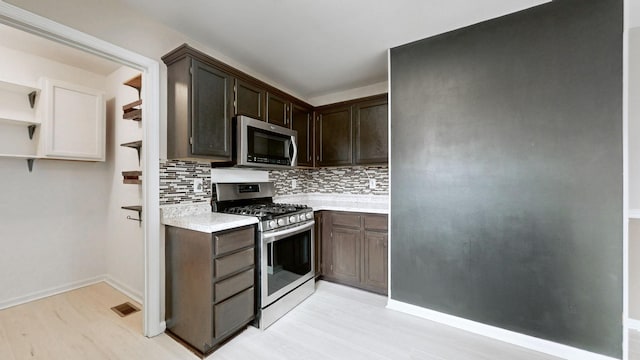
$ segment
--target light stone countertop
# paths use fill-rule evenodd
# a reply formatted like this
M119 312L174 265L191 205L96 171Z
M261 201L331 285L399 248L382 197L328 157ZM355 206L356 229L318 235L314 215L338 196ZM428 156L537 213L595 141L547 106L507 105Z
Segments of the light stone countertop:
M207 203L200 203L196 204L172 205L161 206L161 220L162 224L202 232L211 233L259 223L256 217L237 215L211 212L211 206Z
M161 224L210 233L258 223L257 218L249 216L236 215L212 212L209 203L166 205L161 207ZM358 212L384 214L389 214L389 195L369 195L312 193L310 194L302 194L279 196L274 197L274 202L300 204L307 205L315 211L325 210Z
M312 193L310 194L302 194L278 196L274 198L274 202L281 203L290 203L307 205L315 211L325 210L359 212L383 214L389 214L389 195L367 195L345 194L332 194Z

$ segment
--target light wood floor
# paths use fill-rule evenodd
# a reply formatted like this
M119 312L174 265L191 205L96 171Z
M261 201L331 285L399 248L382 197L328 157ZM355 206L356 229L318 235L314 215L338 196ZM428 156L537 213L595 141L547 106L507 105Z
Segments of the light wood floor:
M640 332L634 330L630 330L629 335L629 360L640 360Z
M381 296L325 282L319 282L316 293L264 332L250 327L206 359L220 360L269 359L367 359L484 360L493 359L551 360L556 358L403 314L385 309L386 298ZM31 359L97 360L104 359L198 359L193 354L164 334L151 339L141 336L141 312L122 319L111 311L110 307L131 300L106 284L102 283L31 303L0 311L0 360Z

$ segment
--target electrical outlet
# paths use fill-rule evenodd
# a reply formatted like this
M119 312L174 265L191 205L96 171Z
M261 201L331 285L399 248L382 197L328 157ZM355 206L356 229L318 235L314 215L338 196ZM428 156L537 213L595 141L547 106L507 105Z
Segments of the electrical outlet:
M196 193L200 193L204 192L203 181L203 179L199 178L195 178L193 182L193 186L195 194Z
M376 189L377 185L376 183L376 179L369 179L369 188L372 189Z
M297 181L296 179L292 179L291 182L291 187L292 189L296 189L297 187Z

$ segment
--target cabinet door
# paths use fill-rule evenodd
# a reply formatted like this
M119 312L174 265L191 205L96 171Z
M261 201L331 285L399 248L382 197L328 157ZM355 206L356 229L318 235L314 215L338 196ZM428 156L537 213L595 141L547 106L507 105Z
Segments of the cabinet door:
M264 104L265 104L266 91L263 89L238 79L235 79L235 115L245 115L255 119L265 120Z
M321 110L316 121L316 166L347 165L352 164L352 137L351 106L344 106L330 109Z
M314 212L314 217L315 225L314 232L315 230L314 237L315 242L314 249L314 258L315 276L317 277L323 275L322 266L323 261L322 257L323 247L323 241L322 236L323 232L322 223L322 212Z
M383 294L387 294L387 273L388 253L387 251L388 237L386 232L371 231L365 230L363 239L364 243L363 270L363 277L362 281L365 288Z
M387 98L355 104L353 108L354 126L354 143L355 157L354 162L357 164L365 164L388 163L388 109Z
M361 251L360 247L361 243L361 233L359 229L346 228L333 226L331 235L332 241L332 262L330 265L330 276L339 281L349 284L357 285L360 281L360 267Z
M298 166L313 166L313 158L312 151L313 147L312 120L313 112L309 109L296 104L292 104L291 117L291 128L297 131L298 158L297 163Z
M103 93L96 90L56 80L45 79L43 85L45 91L44 98L46 103L42 128L44 142L40 154L49 158L57 158L73 160L84 160L105 161L105 102Z
M285 99L271 93L267 93L267 122L277 125L289 128L288 119L289 102Z
M214 335L217 341L221 341L240 328L245 326L254 316L254 303L255 299L254 288L252 287L214 306L214 314L213 319L214 331Z
M207 352L214 344L214 337L212 325L213 314L212 251L212 239L211 234L170 226L165 226L165 248L166 314L167 328L172 332L201 352Z
M231 160L231 118L232 80L230 75L194 59L192 63L192 113L191 136L191 150L193 155L200 155L217 157L223 160Z

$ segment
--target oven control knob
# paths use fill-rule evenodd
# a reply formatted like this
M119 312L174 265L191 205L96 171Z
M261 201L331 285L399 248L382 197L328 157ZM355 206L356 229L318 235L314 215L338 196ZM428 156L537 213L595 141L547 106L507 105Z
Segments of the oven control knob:
M284 226L286 224L286 220L285 218L281 218L277 220L278 225L280 226Z
M309 220L313 219L313 213L309 212L307 213L306 214L306 219Z
M268 223L268 228L271 229L275 228L277 224L275 220L270 220Z
M297 222L297 217L295 216L290 216L289 221L291 223L293 223Z

